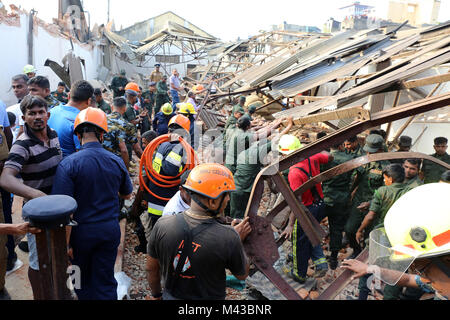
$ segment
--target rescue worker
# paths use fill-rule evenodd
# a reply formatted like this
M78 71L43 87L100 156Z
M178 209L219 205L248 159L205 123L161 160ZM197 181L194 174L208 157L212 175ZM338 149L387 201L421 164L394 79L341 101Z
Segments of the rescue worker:
M50 88L50 83L48 79L48 78L41 76L35 76L37 77L32 78L28 81L28 85L29 93L34 96L39 96L46 100L49 106L49 110L53 109L53 108L58 106L62 104L55 98L51 95Z
M125 95L125 87L128 83L129 82L127 78L126 77L126 72L125 70L121 70L119 76L115 76L112 80L110 87L113 92L113 96L114 98Z
M191 195L190 209L181 214L164 217L157 222L148 245L148 253L146 270L153 299L172 300L178 299L189 300L224 300L226 295L226 268L239 280L245 280L249 272L249 262L245 254L242 243L251 231L248 217L238 225L236 219L230 227L218 222L217 217L221 216L229 199L229 193L235 189L234 181L231 172L223 166L218 164L203 164L194 168L190 174L184 186ZM164 288L160 285L163 278Z
M420 160L416 159L406 159L403 164L403 167L405 171L405 179L404 183L406 184L408 188L414 188L423 184L419 177Z
M170 121L168 127L168 132L170 135L170 141L162 143L156 150L153 156L152 165L154 170L158 176L149 176L146 183L151 193L145 192L144 197L148 204L148 213L141 216L143 226L144 224L147 241L149 240L151 229L162 215L164 208L168 202L178 191L178 185L174 186L168 186L168 184L161 181L161 177L170 182L177 179L177 176L184 170L187 160L187 155L178 139L180 134L186 140L189 135L190 121L184 115L175 115Z
M441 176L446 170L445 168L428 160L424 160L422 167L422 174L424 177L424 183L426 184L428 183L439 182ZM448 147L448 139L444 137L438 137L434 139L434 148L436 152L430 156L434 157L449 164L450 164L450 155L446 151Z
M158 63L156 64L155 65L155 70L153 70L150 76L150 81L155 83L155 84L162 80L163 74L160 70L160 66L162 66Z
M349 218L345 227L345 232L350 245L353 250L351 258L357 257L361 251L361 246L356 240L356 233L364 218L370 205L370 203L376 190L383 185L383 169L390 163L387 161L380 161L378 162L373 162L359 167L355 170L356 176L351 188L352 194L352 203ZM384 139L379 135L374 134L368 136L363 150L369 154L378 153L383 152Z
M156 95L156 82L150 82L149 87L149 89L144 91L142 94L143 103L142 107L146 109L147 110L149 115L152 115L153 112L155 107Z
M253 122L253 117L251 117L255 114L256 110L256 106L253 105L248 107L248 111L245 115L249 117L251 122L252 120Z
M124 199L129 199L133 190L132 184L124 164L120 158L104 149L101 145L104 133L108 132L107 116L104 112L96 108L89 107L79 113L75 121L74 130L82 146L80 151L66 158L60 163L56 172L52 193L71 196L77 201L78 207L72 218L79 224L76 228L67 227L69 255L72 264L80 268L81 283L80 288L74 288L79 300L117 300L117 282L114 276L114 267L121 235L118 217L119 213L119 195Z
M168 133L168 127L170 119L172 119L175 114L172 106L170 103L166 103L161 109L161 111L156 114L153 120L152 126L154 131L157 132L158 136L163 135Z
M186 117L190 120L190 143L194 148L195 142L194 138L195 134L195 115L197 115L197 113L194 108L194 106L190 103L179 103L177 106L178 110L177 113L180 114L184 115Z
M167 76L163 75L161 79L161 81L157 82L156 87L156 96L154 113L153 114L155 115L160 112L162 106L167 103L170 102L170 98L168 94L169 90L168 86L167 85Z
M63 104L67 104L68 102L68 94L65 92L66 86L64 82L59 82L56 91L52 92L51 93L54 98L59 101Z
M292 239L293 247L293 267L290 274L293 280L302 284L306 282L307 278L307 272L309 259L311 258L315 267L314 277L319 278L324 276L328 270L328 266L321 245L313 247L311 243L292 212L291 212L288 225L280 236ZM320 166L334 160L330 153L323 151L304 160L291 167L289 170L288 178L290 187L293 191L297 190L301 185L316 175L320 174ZM304 192L301 196L302 202L316 219L320 223L325 217L325 206L323 200L323 193L321 184L317 184L312 188ZM281 150L286 149L290 149L286 146L280 145ZM297 146L303 147L298 141Z
M412 138L408 136L400 136L398 145L399 149L395 152L409 152L411 148L412 144ZM403 163L405 159L394 159L389 161L392 163L403 164Z
M342 249L343 231L348 218L349 212L350 188L351 183L352 171L341 174L322 183L325 207L325 214L328 218L330 234L329 248L331 252L329 259L329 263L330 269L335 270L338 264L338 252ZM354 159L350 154L346 153L343 144L338 144L329 149L334 160L321 166L321 171L326 171Z
M104 135L103 143L103 147L107 150L122 158L126 168L128 169L130 160L127 148L126 143L134 145L138 142L136 135L136 131L135 127L126 121L122 116L125 112L126 108L126 100L122 97L118 97L114 99L113 108L113 112L107 116L108 130Z
M23 69L23 74L24 74L30 79L36 76L37 71L35 67L32 65L25 65Z
M139 109L136 105L138 100L138 95L140 91L139 85L133 82L130 82L126 85L125 90L125 96L127 103L127 108L125 113L123 116L125 120L133 124L134 125L138 125L140 120L138 117L139 113Z
M111 107L103 98L101 89L100 88L96 88L94 91L96 106L98 108L107 114L109 114L112 112Z
M227 135L227 139L225 165L233 174L236 172L236 165L237 159L239 154L249 148L251 144L264 138L268 137L272 134L273 130L277 129L286 118L279 119L275 121L270 125L255 132L250 132L251 124L250 118L243 116L237 122L237 127L233 130L229 129Z
M245 113L245 112L244 108L238 105L237 105L232 108L232 113L228 118L223 132L222 139L222 146L224 155L226 155L227 151L226 149L227 145L227 139L232 133L232 131L236 130L236 126L238 119L242 117Z
M347 153L351 155L355 158L357 158L365 155L365 153L363 149L359 144L357 136L355 136L346 140L344 143L345 148Z
M278 140L290 131L293 125L293 120L291 116L285 129L271 141L272 136L266 136L256 142L252 142L250 147L240 152L236 160L236 164L234 177L236 188L236 190L230 194L230 216L233 218L243 219L245 213L253 186L257 176L266 163L265 159L269 152L271 152L274 145L278 144ZM239 121L245 118L249 119L244 115ZM270 140L266 140L267 137Z
M435 300L448 300L450 296L450 289L448 285L450 277L450 254L449 243L450 221L447 216L450 211L450 203L448 197L450 193L450 184L432 183L420 186L408 192L392 205L384 218L384 226L371 232L369 247L369 264L354 260L347 260L343 262L342 268L355 272L352 279L370 275L390 285L420 289L426 292L435 294ZM423 199L438 199L435 201L423 201ZM412 271L412 275L405 273L408 269Z

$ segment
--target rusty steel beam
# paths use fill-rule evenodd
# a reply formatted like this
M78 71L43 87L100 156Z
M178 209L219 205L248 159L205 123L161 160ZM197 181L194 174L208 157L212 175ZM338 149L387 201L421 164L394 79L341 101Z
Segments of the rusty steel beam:
M328 180L336 176L353 170L363 165L374 162L385 160L408 159L425 159L438 164L450 170L450 165L431 156L420 153L412 152L395 152L393 153L380 153L367 155L354 159L335 167L316 176L306 182L293 192L294 196L297 197L317 184ZM271 222L276 216L279 213L290 203L284 200L273 208L266 217Z
M258 175L255 180L249 202L247 206L246 215L250 217L250 223L254 231L259 229L254 225L257 221L258 211L264 189L264 179L275 176L276 181L282 182L276 176L281 172L317 153L321 152L329 147L343 142L347 139L360 133L365 130L410 116L426 112L450 105L450 93L431 98L420 100L392 109L382 111L375 114L370 119L352 124L321 139L296 152L280 161L275 162L262 170ZM251 247L254 251L251 260L255 265L259 270L263 272L274 285L281 290L287 286L283 278L279 277L268 271L261 270L262 261L270 269L272 259L267 257L278 257L277 245L273 233L267 233L265 236L257 237L250 235L245 244L246 248ZM317 240L312 230L308 233L305 232L309 239ZM262 242L266 245L265 250L258 250L258 249ZM287 292L281 291L287 298L292 296ZM298 211L301 215L308 216ZM274 218L273 214L268 218ZM438 160L429 159L435 162ZM404 155L397 154L400 156L404 157ZM284 192L289 196L290 193Z
M342 274L331 283L320 295L317 300L332 300L353 280L351 279L353 272L349 270L345 270ZM369 251L367 247L357 256L356 260L367 263L369 256Z

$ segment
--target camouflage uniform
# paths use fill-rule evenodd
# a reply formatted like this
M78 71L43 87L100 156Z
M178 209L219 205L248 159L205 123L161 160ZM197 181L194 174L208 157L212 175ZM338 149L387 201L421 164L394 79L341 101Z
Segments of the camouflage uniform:
M345 152L350 155L354 158L357 158L365 155L366 153L360 145L358 145L358 146L355 150L350 152L347 149Z
M107 150L121 157L120 149L119 148L119 144L123 141L127 144L135 145L138 142L137 137L137 132L135 126L126 121L117 111L107 115L108 129L108 133L105 133L104 136L103 147Z
M352 171L333 177L333 178L322 183L325 205L325 211L329 221L330 229L330 251L337 253L342 248L342 235L349 213L350 185L351 183ZM330 154L334 157L333 161L321 166L321 172L324 172L330 169L353 159L353 157L345 152L337 150L332 150Z
M64 104L67 104L68 102L68 94L65 92L60 93L57 91L55 91L50 94L56 99Z
M45 99L46 103L47 101L48 106L48 110L50 110L57 106L61 105L61 102L56 99L56 98L51 95L47 96Z
M443 167L439 165L428 160L424 160L423 162L422 169L423 173L424 171L424 183L426 184L430 183L439 182L442 174L447 170ZM433 157L437 159L447 163L450 164L450 155L447 153L441 156L436 153L431 155Z
M143 101L147 99L151 100L150 101L149 103L143 103L142 107L147 109L150 115L152 113L153 109L154 109L156 96L155 93L150 91L151 90L147 90L142 93L142 97Z
M106 114L110 114L112 110L111 111L111 106L104 100L102 99L100 103L96 103L98 108L105 112Z

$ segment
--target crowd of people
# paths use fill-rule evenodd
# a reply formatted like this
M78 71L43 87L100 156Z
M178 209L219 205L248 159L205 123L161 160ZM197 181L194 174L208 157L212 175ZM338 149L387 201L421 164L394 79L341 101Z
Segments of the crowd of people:
M134 250L148 254L146 269L153 299L225 299L226 269L242 282L248 276L250 264L243 248L243 242L252 231L249 219L245 214L255 180L260 172L278 152L287 157L307 144L290 133L295 124L292 118L283 118L259 128L253 118L256 108L246 105L246 96L239 97L230 114L222 135L212 143L223 150L223 159L217 163L199 163L196 151L199 131L195 129L200 106L195 97L206 90L201 84L186 91L176 69L168 80L157 64L145 92L136 82L127 80L125 69L109 84L114 97L110 104L103 97L104 91L83 80L73 83L68 93L66 83L59 83L56 91L51 92L49 79L37 74L34 66L26 66L23 73L12 78L11 85L18 102L10 108L0 104L0 120L2 139L0 144L2 211L0 217L0 298L8 298L5 282L5 271L13 269L17 258L13 234L28 236L19 245L20 249L29 252L29 278L35 299L43 299L45 290L40 279L36 236L41 230L30 227L29 223L12 224L11 211L13 196L22 197L25 202L48 195L66 195L74 198L79 205L73 217L79 226L66 228L68 254L71 264L79 266L81 271L81 287L74 290L79 300L117 300L117 282L114 277L114 265L120 240L119 220L125 218L134 221L140 244ZM449 182L450 173L434 162L414 159L372 162L337 176L304 192L299 199L319 223L328 217L331 256L326 257L321 245L314 248L292 212L281 236L292 241L292 268L289 276L301 284L306 283L310 258L315 268L314 278L319 278L339 266L338 253L349 244L353 254L341 265L360 274L359 299L366 300L370 292L366 280L370 273L354 260L367 244L371 232L383 227L390 208L405 194L424 185ZM363 155L387 152L384 130L372 130L361 145L357 136L296 164L282 173L293 192L314 176ZM434 140L435 158L450 164L450 156L446 153L448 138L438 137ZM400 299L403 295L401 286L393 284L384 288L384 299ZM399 152L410 151L412 140L408 135L399 138ZM409 294L417 299L427 290L413 285L415 291ZM139 177L139 185L133 198L133 179L136 173ZM125 207L126 199L133 200L130 209ZM437 287L443 297L448 297L448 292ZM412 287L406 280L402 285ZM223 217L230 217L228 224Z

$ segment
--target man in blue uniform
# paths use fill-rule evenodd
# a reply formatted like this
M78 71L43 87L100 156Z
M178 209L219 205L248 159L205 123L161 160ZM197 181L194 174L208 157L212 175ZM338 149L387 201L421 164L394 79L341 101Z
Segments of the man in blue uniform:
M118 218L119 214L119 196L126 199L131 198L132 188L131 181L122 159L103 148L101 144L104 133L108 130L106 114L99 109L90 107L80 112L75 121L74 130L82 145L81 150L64 159L58 167L54 181L52 193L57 194L69 195L77 201L78 208L73 217L79 226L68 230L69 248L69 255L72 265L78 265L81 271L81 287L75 289L79 300L117 300L117 282L114 277L114 266L121 235Z

